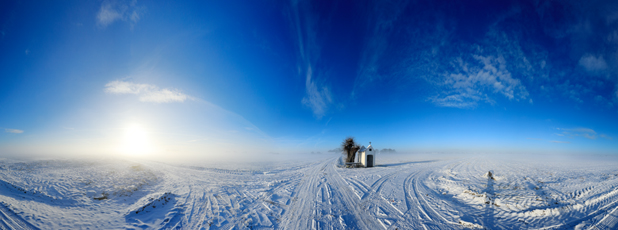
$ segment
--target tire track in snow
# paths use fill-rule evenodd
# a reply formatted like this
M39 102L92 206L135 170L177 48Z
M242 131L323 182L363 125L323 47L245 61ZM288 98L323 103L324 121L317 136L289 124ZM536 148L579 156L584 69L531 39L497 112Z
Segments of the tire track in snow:
M418 218L422 220L427 220L431 221L432 219L422 207L418 198L418 196L417 191L413 188L411 191L410 187L412 183L413 183L415 179L414 176L416 176L421 172L416 172L418 173L411 173L409 176L408 175L404 181L403 188L406 200L406 204L408 209L405 214L411 214L414 210L418 210L422 216L418 214Z
M592 230L597 229L615 229L615 227L618 223L618 215L616 215L616 210L618 210L618 199L614 199L612 202L597 209L591 213L581 218L577 218L564 223L557 224L540 228L538 229L556 229L563 228L571 226L571 227L584 222L590 222L594 223L594 219L601 219L593 225L586 229ZM612 210L610 206L615 206ZM598 225L604 226L602 228ZM611 211L608 210L611 209Z
M367 192L365 194L361 199L362 200L367 198L370 194L374 194L379 192L382 187L383 184L393 176L399 172L395 170L395 171L383 176L374 182L371 186L372 187L367 188Z
M484 227L499 229L616 229L618 222L618 177L615 164L603 169L596 169L596 164L579 168L570 168L566 165L552 165L548 163L499 161L484 157L443 160L430 164L411 164L411 168L398 164L366 169L338 169L329 161L302 162L300 167L281 167L276 170L257 170L255 174L252 170L219 171L186 169L163 165L157 175L163 178L161 184L147 188L144 193L172 192L179 201L164 207L157 206L158 214L142 219L148 226L190 229L283 229L290 228L311 229L442 229L479 228L474 223L491 223ZM54 219L63 215L85 217L84 213L113 210L118 207L104 206L105 202L94 201L95 206L52 204L46 199L18 199L13 196L17 190L9 190L1 185L7 195L0 207L0 229L29 228L17 225L30 222L44 226L52 226ZM14 179L5 181L35 192L48 191L50 197L75 196L65 190L69 185L55 183L49 188L38 184L49 182L35 178L27 183ZM99 221L100 228L122 228L122 222L109 217L116 225ZM63 208L58 214L43 210L39 205L43 200L48 206ZM493 169L496 178L490 191L486 172ZM118 205L133 205L139 196L128 199ZM167 226L154 222L170 216ZM26 217L32 215L53 217L33 220ZM484 205L489 196L498 205ZM359 199L355 196L354 189L364 191ZM121 201L119 197L110 197L109 202ZM90 188L80 183L72 183L81 188ZM305 211L297 206L307 203ZM64 221L62 226L71 226L71 222ZM76 223L75 227L92 225ZM20 206L19 213L12 210ZM362 220L375 224L370 226ZM177 202L180 209L174 209Z
M335 165L336 159L330 159L321 162L312 169L307 171L296 190L296 196L285 216L283 217L285 221L282 228L287 229L342 229L346 228L371 229L376 229L381 228L380 224L370 218L366 218L369 214L357 198L355 193L349 188L348 184L335 169ZM325 194L330 196L329 202L321 202ZM321 198L316 194L323 194Z
M618 207L617 207L607 214L597 223L592 227L588 228L591 229L602 229L598 226L602 224L603 224L604 229L611 229L615 227L618 223L618 215L616 214L616 210L618 210Z
M256 174L246 173L239 175L242 171L251 172L256 170L231 170L239 173L230 173L226 170L219 170L213 171L206 168L183 170L179 170L174 167L169 174L177 175L168 181L174 181L173 185L181 185L173 189L184 198L183 216L180 224L176 225L187 229L202 229L257 228L278 228L281 224L281 216L285 213L290 201L289 199L291 191L301 179L298 175L303 175L307 170L312 169L321 162L312 162L301 166L278 168L270 173L260 173Z
M347 179L348 184L351 188L352 189L356 191L357 190L362 193L362 197L361 195L357 195L359 199L361 199L369 193L370 189L370 188L365 186L360 182L355 179L351 178L350 177L348 181Z
M334 187L339 188L339 192L341 192L341 198L342 200L349 210L351 210L354 216L356 222L360 224L358 227L362 229L378 229L382 224L370 218L365 218L366 216L370 216L366 207L360 201L355 199L353 191L350 190L346 182L342 176L337 171L335 167L335 161L330 161L330 167L328 167L329 173L326 174L330 176L329 179L334 182Z
M430 203L424 198L430 194L426 191L421 191L421 187L419 184L419 178L428 178L428 169L421 169L421 171L415 173L411 173L404 182L404 190L406 198L406 202L408 206L408 210L405 214L407 218L412 219L417 218L419 223L407 223L413 225L413 229L420 229L421 226L424 229L446 229L467 227L461 221L457 222L451 221L442 216L439 212L432 208Z
M0 227L3 229L39 229L34 226L19 216L14 212L6 206L4 202L0 202Z
M327 165L328 161L322 161L306 171L303 178L299 182L299 184L294 191L292 195L292 201L289 206L290 208L286 210L283 217L284 221L281 227L285 229L309 229L315 226L314 220L315 214L315 204L317 201L315 195L318 191L318 184L321 177L320 172Z
M367 193L361 198L362 204L367 206L373 213L375 209L375 214L372 215L381 225L385 230L392 226L396 223L405 220L404 213L393 205L390 201L382 196L381 193L382 186L400 171L395 171L383 176L379 179L374 182L371 186L367 188Z

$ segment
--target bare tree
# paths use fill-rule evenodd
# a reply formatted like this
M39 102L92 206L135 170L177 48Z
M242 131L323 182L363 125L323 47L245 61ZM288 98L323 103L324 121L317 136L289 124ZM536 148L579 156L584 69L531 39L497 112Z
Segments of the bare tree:
M354 162L355 157L356 153L360 148L360 146L359 145L355 143L355 141L353 137L348 137L342 142L342 146L343 152L347 156L346 161L347 163L351 163Z

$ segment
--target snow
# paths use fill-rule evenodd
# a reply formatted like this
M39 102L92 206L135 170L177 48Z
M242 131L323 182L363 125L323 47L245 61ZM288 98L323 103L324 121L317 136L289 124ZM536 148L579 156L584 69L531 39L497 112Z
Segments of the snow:
M21 161L0 159L0 228L7 229L287 229L615 229L618 222L618 158L611 156L510 156L439 154L379 154L376 160L377 168L339 168L339 155L324 154L297 159L255 162L211 162L207 164L176 164L139 160L43 160Z

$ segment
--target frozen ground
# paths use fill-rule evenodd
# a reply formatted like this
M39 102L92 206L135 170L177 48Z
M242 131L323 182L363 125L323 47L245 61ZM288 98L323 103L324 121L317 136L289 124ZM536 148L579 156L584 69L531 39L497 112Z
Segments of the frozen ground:
M65 160L27 161L0 160L0 229L116 229L120 228L149 229L372 229L463 229L467 228L508 229L616 229L618 220L618 161L612 156L600 156L593 159L578 157L560 160L548 156L504 157L499 158L479 155L408 154L385 154L377 156L377 167L362 169L337 168L339 155L322 154L301 160L233 164L185 165L115 160Z

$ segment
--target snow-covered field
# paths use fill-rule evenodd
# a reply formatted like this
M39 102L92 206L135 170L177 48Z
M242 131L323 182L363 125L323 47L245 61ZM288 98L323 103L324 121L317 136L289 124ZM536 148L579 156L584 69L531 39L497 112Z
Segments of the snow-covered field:
M147 161L107 160L48 160L26 161L0 160L0 229L111 229L134 228L165 229L169 228L192 229L462 229L469 228L498 229L617 229L618 218L618 160L611 156L584 157L518 156L493 157L488 155L400 154L383 154L376 157L377 167L350 169L337 167L340 155L315 154L303 159L253 163L170 164Z

